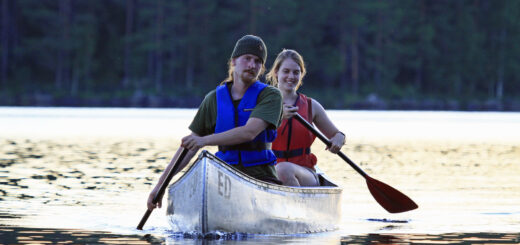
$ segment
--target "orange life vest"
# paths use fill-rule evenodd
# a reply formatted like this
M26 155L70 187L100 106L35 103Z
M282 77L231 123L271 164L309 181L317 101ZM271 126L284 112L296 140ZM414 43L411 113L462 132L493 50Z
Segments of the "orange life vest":
M277 136L275 140L272 144L272 149L277 158L277 162L290 162L313 169L316 164L317 160L316 156L310 152L310 148L316 137L313 133L300 123L296 121L296 119L291 118L289 119L284 119L281 125L277 130ZM302 94L300 92L294 106L298 106L298 113L310 123L312 124L312 103L311 99Z

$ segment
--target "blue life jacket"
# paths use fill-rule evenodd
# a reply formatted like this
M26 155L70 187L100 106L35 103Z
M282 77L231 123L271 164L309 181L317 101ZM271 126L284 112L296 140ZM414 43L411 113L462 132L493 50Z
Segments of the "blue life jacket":
M258 95L267 85L259 81L257 81L249 87L242 98L237 108L234 107L233 101L226 84L218 86L216 90L217 108L217 118L216 122L215 133L219 133L230 130L237 127L245 125L249 118L252 111L256 106ZM246 167L251 166L267 164L274 165L276 162L276 157L271 149L271 143L276 137L277 131L267 128L251 141L236 145L226 146L219 146L219 150L215 155L231 165L237 164L241 164Z

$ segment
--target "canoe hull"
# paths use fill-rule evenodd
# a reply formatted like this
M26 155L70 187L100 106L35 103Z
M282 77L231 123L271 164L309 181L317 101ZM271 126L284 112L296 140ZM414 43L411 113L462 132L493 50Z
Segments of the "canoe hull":
M232 168L207 152L203 152L194 165L177 181L170 186L167 213L171 226L175 231L205 233L212 232L238 232L256 234L288 234L318 232L335 230L340 217L341 209L340 203L342 190L336 186L306 188L300 187L288 187L268 183L251 178Z

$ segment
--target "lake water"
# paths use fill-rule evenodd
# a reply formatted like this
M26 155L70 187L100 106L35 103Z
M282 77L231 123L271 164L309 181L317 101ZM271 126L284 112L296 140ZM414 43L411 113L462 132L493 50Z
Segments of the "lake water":
M300 235L243 235L231 234L219 239L203 239L169 231L164 208L153 212L143 231L134 229L146 210L145 203L148 194L179 145L180 139L189 133L188 126L195 113L194 109L51 108L0 107L0 243L98 243L145 244L149 243L192 244L357 244L365 243L397 244L470 243L474 244L493 243L515 244L520 242L520 113L469 112L365 111L328 111L329 116L347 136L347 144L342 150L371 176L400 190L419 204L419 209L401 214L389 214L374 201L361 177L338 157L325 151L322 142L316 142L311 149L317 154L320 168L332 179L343 187L342 214L338 230L324 233Z

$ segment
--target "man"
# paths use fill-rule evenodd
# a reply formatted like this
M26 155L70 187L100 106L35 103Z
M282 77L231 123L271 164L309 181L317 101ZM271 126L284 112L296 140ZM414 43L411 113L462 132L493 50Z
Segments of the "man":
M260 82L258 78L265 70L267 51L262 39L253 35L246 35L237 41L229 61L228 78L216 89L207 94L200 106L196 115L189 127L192 133L182 139L182 147L189 149L188 153L181 163L177 172L183 169L200 148L209 145L216 145L220 147L216 155L232 166L253 177L262 180L275 183L279 183L274 166L276 158L271 149L271 142L276 138L276 129L280 124L282 112L282 97L278 89ZM162 196L155 205L152 201L166 177L168 170L173 167L174 160L171 161L162 175L158 183L149 196L147 204L150 210L161 206ZM177 158L182 150L180 147L173 159Z

